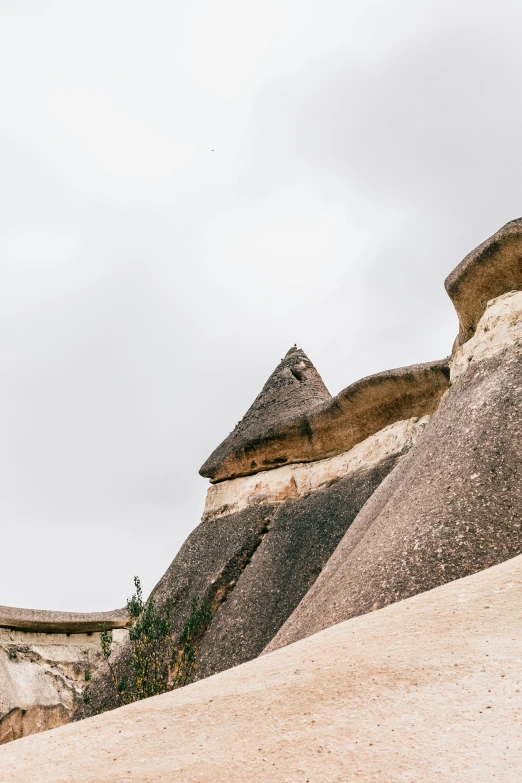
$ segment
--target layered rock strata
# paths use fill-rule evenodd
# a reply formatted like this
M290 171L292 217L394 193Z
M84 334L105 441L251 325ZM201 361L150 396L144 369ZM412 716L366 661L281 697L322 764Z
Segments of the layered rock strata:
M295 347L290 349L264 385L260 393L241 421L236 426L232 433L216 448L199 472L215 481L236 475L224 466L230 461L230 455L240 452L248 455L248 469L242 473L251 473L277 466L286 460L255 450L265 440L267 432L279 430L286 422L304 415L321 404L331 400L331 396L314 366L302 350Z
M172 600L176 635L180 634L194 600L204 601L211 609L213 619L201 642L197 677L202 678L247 661L260 654L312 585L358 513L382 481L422 433L429 418L425 415L395 422L332 458L280 467L214 484L210 487L202 523L193 531L152 593L159 607ZM394 374L405 379L408 403L403 406L394 397L398 413L410 406L415 377L423 391L417 398L434 400L449 372L447 365L438 362L435 370L404 369ZM99 711L101 704L117 705L108 672L101 668L90 687L91 704L87 707L81 706L77 718ZM118 665L123 669L130 650L123 646L118 652ZM352 404L352 417L365 416L364 394L361 410ZM286 372L286 358L272 377ZM339 435L350 422L346 417L339 423ZM303 362L302 351L289 353ZM426 389L430 380L434 387L430 395ZM312 375L316 387L318 375L314 368ZM287 382L279 387L288 395Z
M472 337L488 301L508 291L522 289L522 217L509 222L464 258L446 279L445 286L457 312L460 328L455 347L456 349Z
M452 384L419 440L366 504L304 599L267 648L271 651L335 624L504 561L522 552L522 442L518 434L522 429L522 292L508 292L489 302L474 331L474 337L457 350L451 362Z
M217 610L212 623L203 639L200 651L198 677L202 678L247 661L259 655L313 584L360 509L397 462L401 455L393 454L377 463L373 468L354 471L325 489L319 490L299 499L253 507L265 512L266 533L252 557ZM238 521L244 511L231 515L228 519Z
M387 371L360 380L348 387L333 398L306 411L275 419L262 429L257 426L255 430L243 429L242 422L235 432L218 447L200 469L200 474L215 482L256 473L286 464L321 460L344 452L394 422L431 414L437 407L442 395L448 387L448 366L446 360Z
M382 460L371 469L357 471L325 489L315 492L304 498L285 502L250 505L236 513L223 515L203 522L192 532L152 594L159 608L165 606L168 599L173 602L174 636L179 638L194 599L204 603L211 608L212 621L202 640L197 677L201 678L243 662L259 655L311 586L360 509L400 457L397 453ZM118 705L107 668L101 665L89 688L90 704L79 704L76 720ZM122 645L112 662L123 671L130 652L130 645Z
M444 361L393 370L360 380L332 398L310 360L300 349L292 348L274 371L242 421L206 461L200 472L212 481L201 525L193 532L153 592L159 606L173 600L176 634L180 634L194 598L209 605L213 619L200 644L200 679L254 658L264 649L273 650L334 625L497 564L522 552L521 483L522 448L517 436L522 420L522 220L512 221L465 258L445 282L461 325L450 364ZM69 664L79 671L91 653L79 644L75 660L56 650L41 654L42 641L25 641L19 662L34 665L23 684L48 666L63 673ZM43 725L69 719L73 693L81 690L72 673L68 679L73 682L62 701L49 703L49 718L27 720L16 736ZM111 699L106 669L102 665L94 675L92 710ZM59 628L28 612L27 626L9 626L36 634ZM130 649L124 642L113 654L123 664ZM60 632L82 634L71 618ZM77 716L85 716L89 711L81 704ZM33 691L45 689L34 678Z
M522 764L521 718L522 660L520 653L522 572L522 556L503 564L378 611L335 626L289 647L180 690L124 707L81 724L75 724L0 747L0 783L96 783L107 780L134 783L280 783L284 781L418 781L454 783L481 783L518 781Z
M100 622L114 629L114 643L123 642L127 620L126 611L86 614L17 609L10 607L0 607L0 744L67 723L76 709L88 680L96 671L102 660L100 644Z
M358 444L351 449L334 457L308 463L297 463L245 477L241 477L212 485L207 492L203 521L227 514L236 513L251 505L255 505L284 502L304 497L317 490L326 488L342 478L357 471L371 469L384 459L403 453L410 448L417 439L429 420L429 416L396 422Z

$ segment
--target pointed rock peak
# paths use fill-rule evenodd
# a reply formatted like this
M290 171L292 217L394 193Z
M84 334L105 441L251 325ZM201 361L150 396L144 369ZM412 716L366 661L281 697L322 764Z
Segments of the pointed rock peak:
M308 412L323 403L330 400L331 396L311 361L301 349L294 345L281 361L266 382L257 398L234 430L211 455L201 468L200 474L212 479L219 475L219 480L230 478L222 472L223 464L231 454L240 450L248 450L250 444L255 442L257 450L266 434L275 430L287 420ZM252 473L278 465L268 465L262 463L250 466Z
M238 426L242 427L248 420L258 419L261 411L272 413L265 423L269 428L276 425L282 420L307 411L319 403L329 400L331 396L314 366L303 350L294 346L286 354L267 381L262 390Z

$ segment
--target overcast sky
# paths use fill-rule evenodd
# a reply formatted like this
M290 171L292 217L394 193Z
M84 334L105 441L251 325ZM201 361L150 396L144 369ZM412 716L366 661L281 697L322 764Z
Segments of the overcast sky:
M281 357L295 341L308 353L332 393L373 372L447 356L458 327L442 281L463 256L504 223L522 214L522 103L520 99L522 6L519 1L405 0L234 0L183 2L176 0L0 0L0 517L1 533L0 604L89 611L124 605L136 573L150 591L202 514L206 484L197 469L244 413Z

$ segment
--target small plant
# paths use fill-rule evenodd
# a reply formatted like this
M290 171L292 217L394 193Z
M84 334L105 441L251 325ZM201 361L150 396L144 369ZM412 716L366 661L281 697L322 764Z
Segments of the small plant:
M193 673L197 670L199 649L203 635L212 621L212 610L206 603L193 599L189 616L185 623L176 652L175 664L171 671L171 680L174 688L181 687L189 682Z
M130 655L121 663L111 661L113 638L112 632L104 625L100 626L101 633L100 640L102 654L107 663L116 701L122 705L163 693L181 687L189 682L197 669L199 650L202 638L212 619L212 610L205 602L195 599L192 603L189 615L177 640L174 635L172 619L172 602L168 600L163 611L157 608L154 598L144 601L139 577L134 577L135 593L126 603L131 623L129 631ZM120 674L120 668L124 669L125 675Z

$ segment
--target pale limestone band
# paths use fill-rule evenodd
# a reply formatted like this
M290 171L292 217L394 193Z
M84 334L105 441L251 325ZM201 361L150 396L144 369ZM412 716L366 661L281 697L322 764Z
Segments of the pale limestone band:
M485 311L478 323L474 335L456 351L450 362L450 376L452 384L461 377L475 364L500 353L510 347L522 347L522 291L510 291L489 301Z
M420 418L414 417L410 419L396 422L384 428L347 451L333 457L312 462L291 464L249 476L241 477L211 485L207 493L203 520L215 519L224 515L238 512L251 505L278 503L303 497L313 492L326 487L346 476L359 470L372 468L385 458L398 454L410 448L420 435L430 418L428 414Z

